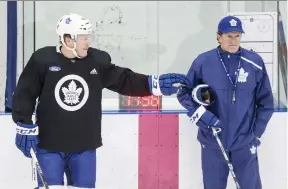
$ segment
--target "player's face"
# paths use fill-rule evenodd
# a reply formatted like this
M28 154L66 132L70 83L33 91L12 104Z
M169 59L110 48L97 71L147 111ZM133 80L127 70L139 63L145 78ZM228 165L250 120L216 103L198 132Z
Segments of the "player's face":
M221 45L222 50L232 53L234 53L238 51L239 50L241 37L242 36L240 32L230 32L220 35L222 36L218 35L218 39Z
M83 57L87 56L88 48L89 48L92 41L92 35L78 35L76 41L76 50L77 54L81 57Z

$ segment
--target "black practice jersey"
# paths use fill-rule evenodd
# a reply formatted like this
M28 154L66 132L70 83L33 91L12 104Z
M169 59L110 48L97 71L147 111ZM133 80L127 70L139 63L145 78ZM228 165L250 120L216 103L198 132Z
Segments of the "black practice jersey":
M111 63L111 58L108 53L92 48L88 49L88 56L82 59L69 59L63 56L60 51L60 47L45 47L34 52L24 69L18 81L17 87L13 95L12 108L12 113L13 121L28 124L33 124L32 117L37 102L36 118L39 129L39 147L48 150L56 151L73 152L96 149L102 145L101 130L101 119L102 113L101 104L103 87L123 95L136 96L147 96L151 95L148 82L148 76L134 72L127 68L119 67Z

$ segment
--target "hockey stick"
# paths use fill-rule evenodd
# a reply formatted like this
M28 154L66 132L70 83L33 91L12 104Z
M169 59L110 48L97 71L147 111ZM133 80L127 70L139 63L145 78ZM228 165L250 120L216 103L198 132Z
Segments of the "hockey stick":
M218 131L216 128L212 127L213 134L215 137L220 148L228 166L230 172L233 178L236 185L237 189L241 189L240 185L239 184L235 174L233 170L233 166L229 160L229 159L225 151L221 141L218 134L221 130L222 129L218 129Z
M49 189L49 187L47 183L42 170L39 164L38 160L34 151L33 148L31 148L30 153L32 158L35 163L36 169L44 186L46 188L44 189Z

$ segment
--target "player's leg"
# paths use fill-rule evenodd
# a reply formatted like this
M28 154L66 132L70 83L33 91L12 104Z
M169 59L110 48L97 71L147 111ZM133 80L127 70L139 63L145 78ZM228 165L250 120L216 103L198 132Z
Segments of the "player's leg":
M259 165L258 161L257 148L259 145L259 141L256 139L248 145L241 149L236 151L231 152L231 162L233 165L235 173L239 182L241 188L257 189L261 189L262 187L259 170Z
M65 163L63 159L63 153L53 152L41 149L38 149L36 155L40 166L42 170L47 183L50 189L63 189L64 187L64 171ZM39 189L44 189L43 184L38 174L37 175L37 180Z
M95 188L96 178L96 150L91 150L93 151L87 151L76 153L72 153L70 154L68 159L67 160L67 168L65 171L67 179L67 185L69 185L69 189L80 188L84 189L85 188L90 189Z
M226 163L222 153L220 149L213 149L206 146L205 145L201 145L201 157L202 165L203 179L204 189L226 189L227 182L229 171Z

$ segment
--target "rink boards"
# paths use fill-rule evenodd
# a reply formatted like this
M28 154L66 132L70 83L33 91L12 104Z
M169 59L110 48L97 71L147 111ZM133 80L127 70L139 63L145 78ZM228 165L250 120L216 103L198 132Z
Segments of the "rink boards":
M114 114L110 112L103 113L102 124L102 133L104 146L97 150L97 189L203 189L202 181L200 157L200 146L197 140L197 130L196 126L190 123L188 117L184 114L173 113L151 114ZM275 112L262 139L262 143L259 149L258 148L261 173L263 184L263 189L287 189L287 178L286 174L287 166L287 112ZM11 115L0 115L0 121L2 128L2 134L0 138L0 189L17 188L26 189L30 189L35 186L32 181L31 164L30 160L24 157L17 149L14 144L15 134L15 126L11 119ZM234 184L229 176L228 188L235 188Z

